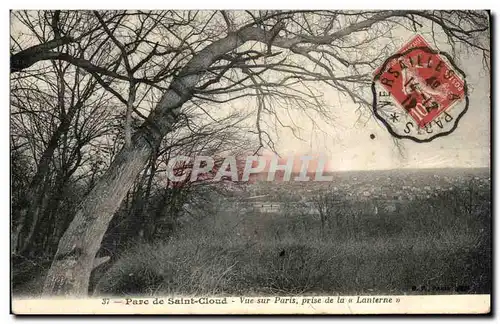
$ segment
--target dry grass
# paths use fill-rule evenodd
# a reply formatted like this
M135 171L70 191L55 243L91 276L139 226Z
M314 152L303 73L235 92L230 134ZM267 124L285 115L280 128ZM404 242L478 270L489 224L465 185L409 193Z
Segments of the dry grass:
M210 216L200 223L193 224L166 241L147 244L138 243L124 254L98 282L96 293L114 295L283 295L306 294L412 294L423 288L429 293L485 293L490 291L491 261L489 219L489 205L485 200L474 213L459 212L455 195L452 202L440 200L435 206L448 206L444 209L409 206L397 214L387 214L346 224L350 228L330 228L326 235L321 236L318 221L309 216L299 215L238 215L237 211ZM265 227L259 226L265 217Z

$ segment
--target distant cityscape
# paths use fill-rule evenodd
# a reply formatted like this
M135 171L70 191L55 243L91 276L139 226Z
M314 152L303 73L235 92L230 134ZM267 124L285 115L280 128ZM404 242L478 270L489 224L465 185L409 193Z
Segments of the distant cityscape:
M284 181L266 182L258 179L265 179L266 174L261 174L255 182L245 186L247 193L251 195L263 195L280 196L284 193L299 196L307 196L314 192L326 189L344 194L346 198L355 200L372 199L387 199L410 200L424 197L428 198L441 192L451 192L466 185L472 184L478 188L490 187L491 178L490 170L486 168L475 168L471 169L421 169L370 171L360 171L330 172L329 175L333 175L333 182L320 182L310 181L304 182Z

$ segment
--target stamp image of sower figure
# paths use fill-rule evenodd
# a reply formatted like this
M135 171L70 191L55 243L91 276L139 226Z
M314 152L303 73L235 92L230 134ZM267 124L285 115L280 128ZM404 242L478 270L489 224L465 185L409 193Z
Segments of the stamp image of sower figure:
M469 103L464 73L453 61L450 55L444 52L432 49L421 35L417 35L407 43L395 54L390 57L375 71L372 85L374 114L387 128L392 135L398 138L405 138L420 142L428 142L438 137L447 135L455 130L462 116L466 113Z

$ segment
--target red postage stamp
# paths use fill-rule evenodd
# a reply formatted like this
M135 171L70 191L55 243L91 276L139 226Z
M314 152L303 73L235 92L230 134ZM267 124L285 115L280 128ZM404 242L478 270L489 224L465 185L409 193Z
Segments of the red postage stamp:
M454 130L458 121L467 108L465 76L446 53L433 50L421 35L417 35L408 42L395 54L386 60L382 66L374 72L374 111L376 116L385 123L392 134L398 137L405 137L420 141L429 141L436 137L448 134ZM452 107L465 100L465 105L457 109L453 109L454 113L450 113ZM407 121L400 124L399 121Z

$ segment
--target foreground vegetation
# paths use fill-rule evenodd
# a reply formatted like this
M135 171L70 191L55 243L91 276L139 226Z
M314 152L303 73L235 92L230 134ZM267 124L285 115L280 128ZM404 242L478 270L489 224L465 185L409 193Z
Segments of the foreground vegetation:
M157 229L158 234L154 240L137 237L122 244L110 262L100 267L94 272L89 293L103 295L280 295L307 294L421 294L489 293L491 284L491 216L489 174L473 174L469 179L456 180L449 189L417 196L409 190L412 199L386 200L375 200L372 196L349 201L347 189L332 191L325 187L309 194L310 204L297 204L298 197L275 194L282 206L279 211L270 213L248 208L240 197L222 197L220 201L213 197L205 202L194 218L179 217L185 222L165 231ZM25 260L22 267L14 269L14 291L18 295L40 293L44 275L51 264ZM379 182L378 190L390 194L394 189L394 181ZM310 213L310 206L316 206L322 212ZM422 183L422 188L429 184L430 180ZM110 253L104 246L102 254ZM113 236L113 229L109 229L109 237Z
M358 203L356 209L336 211L343 221L331 223L322 231L318 216L295 213L280 213L276 214L256 213L221 212L184 228L168 240L149 243L135 242L106 273L96 280L96 293L118 295L126 294L151 295L179 294L186 295L234 295L347 294L476 293L490 292L491 272L490 217L489 191L476 192L471 206L466 198L470 196L470 189L460 191L405 203L401 209L391 212L381 212L376 215L365 214L366 204Z

